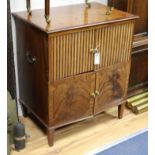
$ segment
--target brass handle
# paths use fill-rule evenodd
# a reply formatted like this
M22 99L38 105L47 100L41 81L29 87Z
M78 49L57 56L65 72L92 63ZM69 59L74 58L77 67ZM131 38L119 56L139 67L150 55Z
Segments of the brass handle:
M95 98L96 96L94 92L92 94L91 92L91 97Z
M99 96L99 94L100 94L98 90L96 90L95 93L95 95Z
M36 57L35 56L31 56L29 53L26 53L26 58L28 62L28 63L33 64L36 62Z
M94 54L99 52L97 51L99 50L94 49L89 50L92 51L90 52Z
M92 54L99 53L98 48L93 48L95 49L91 49L90 52L94 53Z

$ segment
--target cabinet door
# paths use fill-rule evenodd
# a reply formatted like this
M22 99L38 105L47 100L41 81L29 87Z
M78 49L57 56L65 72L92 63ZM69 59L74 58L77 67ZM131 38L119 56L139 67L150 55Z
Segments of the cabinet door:
M131 54L131 47L133 35L134 21L128 21L126 22L109 25L103 26L95 30L96 43L95 43L98 50L97 51L99 55L100 63L99 64L95 64L95 70L102 69L116 64L126 62L130 60Z
M126 96L128 83L129 71L130 67L130 63L122 63L124 64L115 65L99 71L97 72L96 73L96 95L97 95L95 99L95 107L94 112L95 114L103 111L104 109L113 105L118 105Z
M93 110L94 98L90 96L91 92L94 92L95 86L95 74L93 73L89 73L87 74L83 74L76 76L57 81L51 84L50 83L49 89L50 87L49 108L50 124L56 126L61 124L62 125L72 122L74 122L84 118L87 117L91 116L93 114Z

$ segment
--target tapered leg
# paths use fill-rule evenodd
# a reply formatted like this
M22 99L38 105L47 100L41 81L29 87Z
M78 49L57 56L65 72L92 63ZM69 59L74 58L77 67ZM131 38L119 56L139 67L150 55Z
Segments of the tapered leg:
M53 146L54 138L54 129L47 129L48 142L49 146Z
M120 120L123 116L124 111L125 107L125 103L124 103L118 106L118 117Z

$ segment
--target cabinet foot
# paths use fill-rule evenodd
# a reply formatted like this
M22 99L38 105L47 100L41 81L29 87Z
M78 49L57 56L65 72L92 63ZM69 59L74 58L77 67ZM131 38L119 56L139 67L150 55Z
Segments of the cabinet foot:
M49 146L53 146L54 138L54 129L47 129L48 143Z
M120 120L123 116L124 111L125 107L125 103L124 103L118 106L118 117Z

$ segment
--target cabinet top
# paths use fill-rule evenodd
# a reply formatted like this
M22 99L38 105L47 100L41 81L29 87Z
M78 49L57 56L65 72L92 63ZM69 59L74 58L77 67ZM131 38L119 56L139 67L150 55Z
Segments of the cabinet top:
M110 15L106 15L106 13L108 9L108 7L102 4L98 3L91 3L91 8L87 8L85 4L79 4L66 6L56 7L52 7L50 10L50 17L51 23L47 24L45 19L44 16L44 11L43 9L37 10L33 10L31 15L30 17L26 11L25 11L13 13L13 16L26 22L34 26L47 33L59 32L62 31L69 30L91 26L103 24L114 23L133 19L138 18L137 16L115 9L114 9Z

